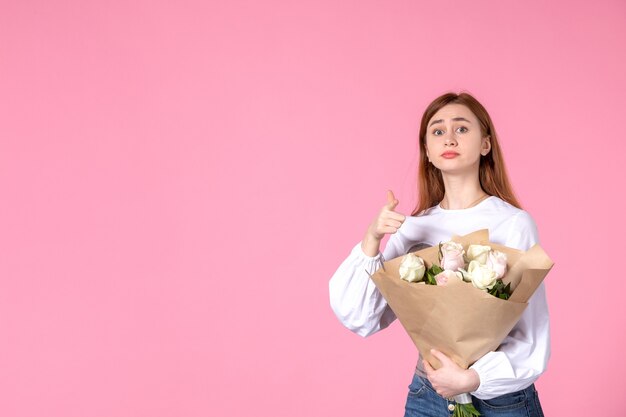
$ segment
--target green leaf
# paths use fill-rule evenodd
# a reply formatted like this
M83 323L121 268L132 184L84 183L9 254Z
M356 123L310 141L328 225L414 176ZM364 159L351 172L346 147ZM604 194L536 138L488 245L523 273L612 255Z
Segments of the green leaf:
M424 281L429 285L437 285L435 277L438 273L442 272L443 270L440 266L433 264L432 266L428 268L426 272Z
M461 404L457 403L454 410L453 417L466 417L479 416L481 415L475 408L472 403L465 404Z
M437 285L436 281L433 275L431 274L427 274L427 279L426 284L431 285Z
M498 298L506 300L510 298L511 292L510 287L510 283L509 283L505 286L501 279L498 279L494 285L491 289L487 291L490 294Z

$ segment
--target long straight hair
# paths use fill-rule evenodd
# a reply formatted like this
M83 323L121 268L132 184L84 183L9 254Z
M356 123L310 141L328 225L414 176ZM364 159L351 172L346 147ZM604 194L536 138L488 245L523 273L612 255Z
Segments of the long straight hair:
M491 149L488 154L480 157L479 172L479 179L481 187L487 194L498 197L516 207L521 209L521 206L516 198L506 172L504 160L493 123L488 113L481 103L469 94L464 92L459 94L447 93L435 99L426 109L421 120L419 135L420 158L418 170L418 203L411 215L414 216L437 204L443 199L445 190L441 171L428 161L426 153L426 134L429 120L443 107L449 104L460 104L466 106L479 120L482 137L490 136Z

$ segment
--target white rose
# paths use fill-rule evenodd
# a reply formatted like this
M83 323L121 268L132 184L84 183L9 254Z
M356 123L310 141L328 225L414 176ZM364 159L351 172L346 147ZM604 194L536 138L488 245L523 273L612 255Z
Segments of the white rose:
M505 274L507 269L507 256L502 252L496 250L492 250L489 254L486 265L493 270L494 270L498 279L502 278Z
M497 279L496 272L486 265L482 265L476 261L471 261L467 270L466 275L470 280L475 287L482 290L488 290L492 288L496 282Z
M469 245L467 252L468 261L476 261L482 265L485 265L487 261L488 255L491 250L491 246L477 245Z
M426 269L423 260L412 253L409 253L403 257L399 268L400 278L409 282L416 282L421 281L423 277Z

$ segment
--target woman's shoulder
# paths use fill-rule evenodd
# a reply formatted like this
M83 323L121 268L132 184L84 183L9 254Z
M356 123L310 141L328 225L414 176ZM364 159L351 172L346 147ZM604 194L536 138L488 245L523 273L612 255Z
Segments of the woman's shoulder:
M509 222L511 230L536 230L536 224L534 219L528 211L517 207L502 199L496 196L490 197L493 213L497 213Z
M496 196L492 196L490 199L492 204L492 207L499 211L506 213L514 220L518 223L523 224L534 224L534 220L530 213L523 209L519 208L500 198Z
M504 211L508 213L507 218L508 229L506 246L514 247L523 250L527 250L533 245L539 242L539 238L537 225L532 215L526 210L516 207L509 203L497 197L498 202L496 204Z
M497 196L490 196L486 201L491 208L510 213L510 214L515 215L519 214L523 210L517 207Z

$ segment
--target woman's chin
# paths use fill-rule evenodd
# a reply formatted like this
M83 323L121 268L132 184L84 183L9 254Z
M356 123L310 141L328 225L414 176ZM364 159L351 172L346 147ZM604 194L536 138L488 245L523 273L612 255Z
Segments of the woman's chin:
M443 176L474 176L478 175L478 166L474 167L470 166L441 166L440 170Z

